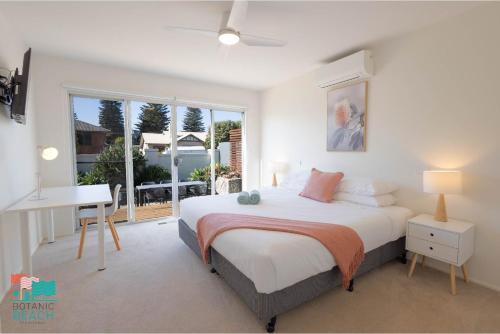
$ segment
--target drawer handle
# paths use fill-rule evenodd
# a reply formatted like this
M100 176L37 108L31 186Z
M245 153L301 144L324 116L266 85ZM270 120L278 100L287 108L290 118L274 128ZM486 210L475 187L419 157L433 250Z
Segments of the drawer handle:
M430 236L433 237L434 237L434 233L430 233Z
M429 247L430 250L433 250L433 247Z

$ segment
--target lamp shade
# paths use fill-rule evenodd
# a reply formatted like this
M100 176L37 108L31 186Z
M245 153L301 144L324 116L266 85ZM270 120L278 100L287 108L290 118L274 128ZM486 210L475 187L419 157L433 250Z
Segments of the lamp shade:
M274 173L284 173L287 171L288 165L286 162L278 161L271 161L270 164L271 171Z
M58 154L58 150L54 147L44 147L46 148L42 148L40 154L43 160L53 160L57 158Z
M462 173L459 171L448 171L444 170L442 171L424 171L423 176L423 191L427 193L448 194L458 194L462 192Z

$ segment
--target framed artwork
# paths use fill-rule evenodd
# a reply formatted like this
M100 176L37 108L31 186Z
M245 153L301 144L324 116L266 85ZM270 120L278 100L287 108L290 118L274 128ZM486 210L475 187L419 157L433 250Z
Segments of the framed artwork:
M368 82L363 82L347 86L332 90L327 93L327 151L335 151L354 152L365 151L366 147L366 120L367 98L367 90Z

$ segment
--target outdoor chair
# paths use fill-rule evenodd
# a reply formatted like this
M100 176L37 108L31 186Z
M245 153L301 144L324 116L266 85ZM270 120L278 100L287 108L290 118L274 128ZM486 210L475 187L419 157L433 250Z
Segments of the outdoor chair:
M178 194L179 200L180 200L184 199L188 197L187 187L185 186L179 186L178 189Z
M172 188L163 188L165 192L166 200L166 202L171 201L172 201ZM168 184L172 182L171 180L164 180L160 181L160 184Z
M203 196L207 195L207 186L205 185L192 185L194 186L189 186L188 190L188 194L190 197Z
M149 189L145 190L144 197L146 204L150 204L152 202L158 202L162 203L166 201L166 194L164 189L162 188L155 188L153 189ZM154 185L157 183L153 182L144 182L140 184L143 185Z

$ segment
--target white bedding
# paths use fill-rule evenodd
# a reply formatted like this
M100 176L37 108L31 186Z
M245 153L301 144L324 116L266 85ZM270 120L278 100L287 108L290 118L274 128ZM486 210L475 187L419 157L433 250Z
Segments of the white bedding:
M393 206L377 208L344 202L323 203L298 196L298 191L276 188L278 189L262 189L261 194L261 201L259 205L239 205L236 200L237 194L213 196L195 197L181 201L181 217L193 231L196 231L196 224L199 218L209 213L235 213L269 217L338 224L349 226L355 230L364 242L365 253L404 236L406 221L413 215L409 209ZM335 266L335 262L329 251L318 241L310 237L291 233L245 229L237 229L222 233L214 241L212 246L253 282L259 293L270 293L285 288L307 278L329 270Z

